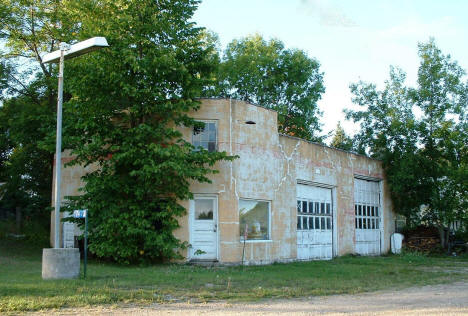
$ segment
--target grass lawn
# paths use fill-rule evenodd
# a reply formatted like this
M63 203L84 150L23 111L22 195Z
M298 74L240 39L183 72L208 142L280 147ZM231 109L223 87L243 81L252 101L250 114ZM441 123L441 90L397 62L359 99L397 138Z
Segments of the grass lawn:
M23 242L2 239L0 243L0 313L63 307L72 307L102 304L167 302L175 300L190 301L229 300L253 300L261 298L282 298L349 293L441 283L468 279L468 258L439 258L408 254L397 256L375 257L342 257L329 261L319 261L246 267L220 267L210 268L173 264L149 266L121 266L93 261L88 264L88 279L45 281L41 279L41 262L42 248L30 246Z

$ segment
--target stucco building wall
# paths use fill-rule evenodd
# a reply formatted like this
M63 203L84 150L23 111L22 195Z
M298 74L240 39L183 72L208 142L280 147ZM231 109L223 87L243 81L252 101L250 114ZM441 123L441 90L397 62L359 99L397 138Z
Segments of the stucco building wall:
M194 194L216 196L218 204L218 236L217 245L219 262L236 263L241 262L244 245L240 237L238 202L240 198L270 201L270 240L260 241L246 241L245 246L245 262L253 264L297 260L296 229L297 214L296 205L296 186L298 182L330 188L333 192L335 219L334 255L341 255L355 252L354 178L358 176L381 181L383 217L383 243L382 252L388 252L390 235L394 230L394 216L381 162L362 156L312 143L296 138L277 134L277 112L240 101L227 99L203 99L199 110L189 114L197 120L213 121L217 122L217 149L240 157L231 162L222 161L217 163L215 167L220 173L210 176L212 183L191 183L191 190ZM62 195L74 195L82 184L80 177L93 168L83 169L76 166L62 170ZM174 232L177 238L190 242L191 235L189 211L180 221L181 228ZM192 140L192 130L188 128L179 128L188 142ZM182 205L189 210L189 201L181 201ZM65 153L62 163L70 159ZM189 255L186 250L181 253L188 259Z

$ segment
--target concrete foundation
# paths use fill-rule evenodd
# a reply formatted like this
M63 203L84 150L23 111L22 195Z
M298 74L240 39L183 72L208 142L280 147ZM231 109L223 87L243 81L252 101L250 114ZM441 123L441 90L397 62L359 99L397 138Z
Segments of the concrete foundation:
M43 248L42 267L42 279L70 279L79 277L80 269L80 254L78 248Z

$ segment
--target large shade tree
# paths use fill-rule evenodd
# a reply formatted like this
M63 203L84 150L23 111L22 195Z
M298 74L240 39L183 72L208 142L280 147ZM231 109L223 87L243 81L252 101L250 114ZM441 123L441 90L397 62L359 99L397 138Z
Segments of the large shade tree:
M65 113L66 146L76 158L71 164L98 165L97 169L84 177L85 183L81 196L70 198L71 208L85 208L89 210L90 236L90 250L99 256L112 258L121 262L150 261L176 257L178 250L188 245L174 238L173 231L179 227L178 220L186 211L178 201L193 198L189 188L190 181L210 182L208 175L215 172L213 166L219 160L230 159L225 153L194 149L192 145L183 139L178 127L190 127L198 124L186 113L199 108L198 98L215 68L212 62L213 48L202 41L204 37L202 30L189 21L197 7L198 1L111 0L70 2L67 8L72 19L81 21L76 28L77 38L82 39L97 35L105 36L110 44L110 48L72 60L67 64L67 73L74 74L67 79L66 90L73 97L64 105Z
M62 32L57 29L59 14L58 6L59 2L46 0L36 1L0 0L0 105L0 158L1 162L0 173L0 182L6 183L0 188L2 197L0 206L10 214L16 212L17 228L21 227L21 219L30 217L32 221L42 223L47 227L49 213L45 210L50 205L53 156L53 144L54 116L56 100L56 88L55 70L42 62L41 54L56 49L57 40L61 39L68 34L66 23L62 23Z
M231 97L258 104L278 111L279 132L309 140L322 141L320 134L321 129L319 121L321 114L317 103L325 89L323 83L323 74L320 70L320 64L316 59L308 57L304 51L296 49L286 49L280 40L274 39L266 41L259 35L254 35L230 42L221 57L214 90L208 90L208 95Z
M17 204L25 197L35 197L41 188L48 188L41 195L48 198L42 206L49 204L55 135L55 117L57 74L57 66L43 64L41 55L56 50L60 42L72 43L95 36L105 36L111 45L109 49L66 61L64 96L64 149L71 150L74 159L71 164L92 165L98 168L84 177L85 184L80 197L70 198L66 209L85 208L89 210L90 236L90 250L98 256L111 258L121 262L150 261L175 257L177 251L188 245L176 239L172 233L178 226L178 218L186 212L178 202L192 197L188 187L191 181L209 181L209 174L216 172L213 168L217 161L230 158L224 153L212 153L202 150L196 150L183 139L178 127L190 127L197 124L186 112L198 109L202 88L208 85L216 64L212 61L217 55L202 29L189 22L199 2L195 0L173 1L146 0L142 1L107 0L59 1L0 0L1 38L5 48L1 56L0 88L5 100L0 112L0 144L2 164L1 176L11 194L20 189L10 200ZM41 181L41 186L34 187L32 179Z
M419 67L417 86L409 89L405 84L405 74L399 70L392 69L388 80L383 90L379 91L375 85L362 82L351 85L353 101L365 109L347 112L348 117L361 124L361 129L357 136L361 150L365 151L373 157L383 160L396 210L405 215L414 223L424 223L436 226L440 231L442 245L447 246L447 235L451 224L457 221L467 225L468 217L468 188L467 153L468 133L466 116L468 85L464 80L465 71L448 55L444 55L436 46L434 40L419 45L419 55L421 62Z

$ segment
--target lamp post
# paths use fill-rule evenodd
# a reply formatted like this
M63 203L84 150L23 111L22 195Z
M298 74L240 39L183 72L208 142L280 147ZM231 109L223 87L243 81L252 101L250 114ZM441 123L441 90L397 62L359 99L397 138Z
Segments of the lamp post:
M54 193L55 199L54 234L54 242L53 249L43 249L42 274L42 278L47 279L72 278L78 277L80 265L78 248L60 248L60 217L61 195L60 191L61 179L61 152L62 124L63 87L64 81L64 60L73 58L95 50L109 46L105 37L94 37L87 40L71 45L64 43L60 43L60 49L45 55L42 59L44 63L54 63L59 62L58 90L57 107L56 153L55 166L55 188Z

